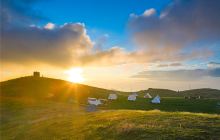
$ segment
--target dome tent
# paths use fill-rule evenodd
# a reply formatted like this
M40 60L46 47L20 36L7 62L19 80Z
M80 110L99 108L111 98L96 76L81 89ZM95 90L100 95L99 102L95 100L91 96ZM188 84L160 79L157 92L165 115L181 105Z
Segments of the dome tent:
M116 100L117 98L117 94L111 93L110 95L109 93L108 99L111 100Z
M151 102L151 103L158 104L160 103L160 98L158 94L155 98L154 96L154 98Z
M152 96L148 93L147 92L144 96L144 98L152 98Z
M134 95L129 95L128 98L129 101L135 101L136 100L136 96Z
M102 104L100 100L95 98L92 98L88 97L88 103L91 105L97 105L95 106Z

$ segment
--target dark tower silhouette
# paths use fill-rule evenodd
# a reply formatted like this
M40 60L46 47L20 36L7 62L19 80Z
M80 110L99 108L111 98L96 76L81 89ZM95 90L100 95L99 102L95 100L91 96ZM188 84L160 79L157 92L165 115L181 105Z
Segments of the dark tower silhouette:
M40 72L35 71L34 73L33 71L33 76L36 77L40 77Z

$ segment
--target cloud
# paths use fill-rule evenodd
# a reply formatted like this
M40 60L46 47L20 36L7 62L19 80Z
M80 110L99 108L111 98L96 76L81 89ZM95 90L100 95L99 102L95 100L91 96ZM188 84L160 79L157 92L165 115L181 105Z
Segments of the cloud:
M46 29L51 30L55 28L55 24L51 23L47 23L44 27L44 29Z
M187 52L196 53L199 51L204 54L204 56L212 55L213 51L207 48L202 48L202 46L197 46L194 44L203 41L206 47L211 42L217 42L220 38L220 1L218 0L206 1L208 0L187 0L189 1L181 0L174 0L171 4L159 13L157 15L155 9L150 9L146 10L143 14L139 15L131 14L129 22L128 27L131 33L133 39L137 46L141 49L148 51L155 51L159 54L163 52L164 55L170 55L169 52L173 55L182 55L183 57L187 57ZM164 49L165 51L160 51Z
M153 15L156 14L156 10L154 8L150 8L152 9L145 10L143 14L143 16L144 16L148 17Z
M52 65L63 66L75 65L79 63L77 59L79 57L89 54L93 45L92 42L86 32L84 25L80 23L73 23L75 24L68 23L70 24L65 24L56 28L48 30L47 28L30 27L22 28L12 28L8 30L3 30L2 43L2 60L5 62L14 62L19 63L36 62L40 62L47 63Z
M99 51L103 50L104 46L106 43L109 37L109 35L107 34L105 34L103 35L97 39L96 40L94 43L94 49L97 51Z
M184 70L180 70L162 71L145 71L141 72L131 77L136 78L144 78L154 80L159 80L176 81L181 81L196 80L201 79L205 77L216 77L220 78L220 68L217 68L213 69L202 69Z
M180 63L172 63L168 66L182 66L182 64Z
M172 63L196 59L206 58L212 55L211 51L207 49L199 49L191 51L183 51L182 46L195 38L198 38L197 33L204 30L200 30L200 26L194 31L195 28L190 26L192 21L190 17L186 24L182 24L185 22L179 22L178 16L173 11L174 8L178 14L182 13L184 18L187 19L184 15L185 11L181 10L187 8L182 1L176 2L164 11L158 16L157 11L153 8L145 11L141 16L132 14L129 24L134 38L140 47L132 51L128 51L119 46L114 46L111 48L104 50L104 46L107 40L108 36L104 36L97 41L96 42L92 41L86 31L86 26L82 23L69 23L59 26L50 22L43 26L37 26L36 21L45 19L30 7L37 0L20 0L16 1L12 0L7 1L3 1L3 5L1 9L1 20L2 18L5 26L1 26L2 36L1 45L2 43L2 62L7 63L17 63L25 65L31 63L43 63L53 65L60 67L69 67L81 65L92 65L101 66L125 64L132 63L165 62L169 62L168 66L179 66ZM190 13L192 9L197 8L195 14L199 14L198 20L203 17L200 13L201 7L204 8L202 3L207 3L203 1L196 1L192 8L187 11L186 13ZM208 32L207 35L219 25L214 25L212 18L206 23L201 22L201 24L207 24L207 26L201 26ZM206 12L211 13L216 10L216 5L212 8L207 8ZM213 35L218 34L218 28L213 33ZM180 6L180 12L179 10L176 6ZM212 16L216 17L216 13ZM212 26L208 28L210 23ZM217 23L218 19L215 19Z
M158 64L157 67L171 67L169 66L174 67L182 66L182 63L179 63L175 62L177 63L164 64Z
M5 64L20 64L25 66L30 65L37 64L41 64L41 63L59 67L69 67L81 65L94 65L98 66L105 65L113 65L123 63L125 63L130 54L123 49L119 47L113 47L104 51L102 48L106 41L108 36L106 35L95 43L92 41L86 31L85 25L81 23L66 23L60 26L55 26L55 24L50 22L43 26L36 25L36 21L44 19L38 15L36 11L32 9L32 4L38 0L21 0L15 1L13 0L3 1L1 11L1 19L3 19L4 24L0 27L2 32L1 45L2 45L1 54L2 52L1 61Z
M210 68L220 68L220 63L216 62L210 62L206 65Z
M2 18L4 23L1 27L2 34L1 43L2 47L1 51L2 51L1 61L5 64L19 64L27 66L27 64L41 64L41 63L59 67L69 67L81 65L94 65L98 66L105 65L111 65L118 64L124 62L127 57L126 55L129 54L124 50L118 47L113 47L107 50L103 50L102 47L106 40L108 36L106 35L97 42L95 43L92 41L86 31L85 25L82 23L66 23L60 26L55 26L55 24L50 22L43 26L36 25L36 21L43 19L36 11L32 9L32 4L38 0L20 0L16 1L12 0L7 1L3 1L1 11L1 20Z

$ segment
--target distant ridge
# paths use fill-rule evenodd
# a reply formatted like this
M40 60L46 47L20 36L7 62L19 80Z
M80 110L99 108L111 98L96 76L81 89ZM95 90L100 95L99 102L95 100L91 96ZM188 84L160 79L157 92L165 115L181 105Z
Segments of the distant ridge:
M1 91L0 95L6 97L24 97L41 98L60 99L65 100L71 98L69 97L77 98L78 101L86 101L88 96L89 97L102 98L107 98L109 93L113 91L111 90L94 87L86 85L73 83L66 81L58 79L49 78L43 77L39 77L27 76L6 81L0 82L0 87ZM153 96L159 95L162 97L174 97L195 96L201 96L205 98L220 98L220 90L207 88L187 90L178 92L172 90L166 89L158 89L150 88L147 90L138 91L137 93L141 96L147 93L147 92L151 94ZM126 96L131 93L127 92L121 92L117 91L117 93L121 96Z
M161 96L162 97L176 97L193 96L200 96L206 98L220 98L220 90L216 89L207 88L195 89L180 91L177 92L177 91L166 89L158 89L150 88L147 90L138 91L142 94L143 94L147 92L154 96L158 95L157 94Z

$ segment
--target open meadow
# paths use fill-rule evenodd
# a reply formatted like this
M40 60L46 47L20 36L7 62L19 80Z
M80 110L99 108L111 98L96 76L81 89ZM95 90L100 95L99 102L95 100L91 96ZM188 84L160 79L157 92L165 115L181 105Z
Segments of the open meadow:
M41 102L37 102L23 99L22 100L4 99L6 101L1 104L1 124L0 128L3 139L17 139L21 140L26 139L31 139L35 140L44 139L119 139L174 139L219 139L220 135L220 115L214 114L195 113L183 112L168 112L156 110L147 111L118 109L112 110L99 110L95 112L86 112L84 107L76 104L66 103L49 102L45 101Z
M193 100L185 99L182 97L163 97L161 92L161 104L154 104L150 103L150 99L144 99L141 92L136 101L127 101L127 97L128 93L118 92L119 98L113 101L108 101L104 104L100 105L95 112L87 112L86 110L88 97L107 98L107 96L110 91L96 88L79 85L78 86L77 94L74 89L68 91L60 89L65 85L69 85L69 83L62 81L42 78L38 79L33 79L29 77L8 81L5 83L1 83L1 88L4 93L1 93L1 102L0 106L1 116L1 121L0 130L2 139L6 140L13 139L19 140L30 139L36 140L43 139L58 139L95 139L119 139L178 139L211 139L218 140L220 136L220 109L218 105L219 99L207 99ZM45 92L52 93L53 91L52 85L59 83L59 85L55 89L59 91L56 98L54 97L48 98ZM80 93L80 86L85 92L85 88L94 91L82 96L75 96ZM34 85L37 90L31 90ZM98 96L103 92L102 96ZM69 96L73 94L74 96Z

